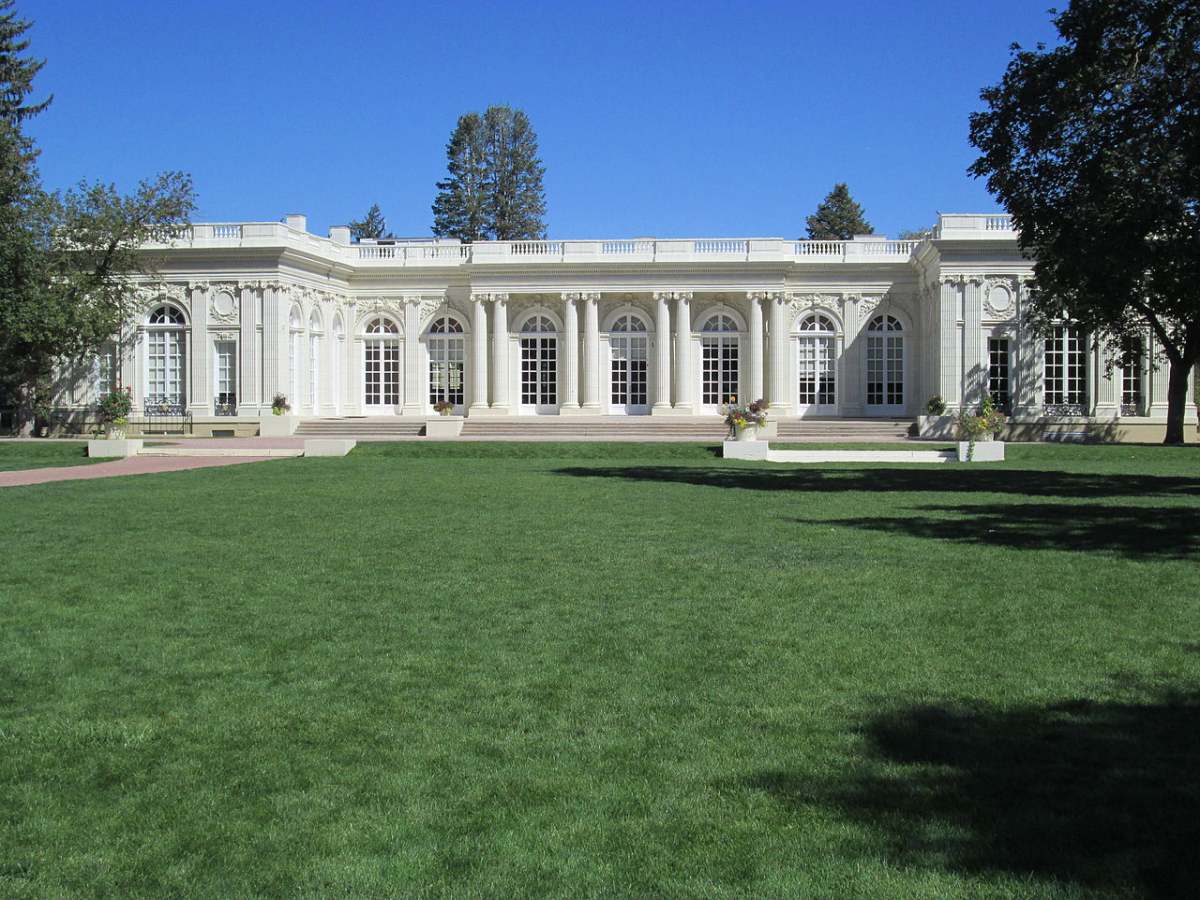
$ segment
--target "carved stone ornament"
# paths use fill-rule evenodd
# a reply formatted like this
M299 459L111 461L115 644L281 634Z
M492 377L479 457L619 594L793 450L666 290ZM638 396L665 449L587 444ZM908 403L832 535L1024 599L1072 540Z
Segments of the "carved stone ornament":
M215 332L211 332L212 338L216 341L233 341L237 339L237 332L225 331L219 331Z
M883 295L864 295L859 298L858 309L860 317L863 321L877 309L883 301Z
M155 306L166 300L170 301L185 308L189 308L188 299L188 286L181 283L154 283L142 285L137 291L137 306L144 312L148 312Z
M227 290L220 290L212 295L209 311L211 321L222 324L236 324L239 320L239 310L240 304L238 298Z
M799 314L817 307L822 307L830 309L837 309L842 299L841 294L805 293L791 295L790 304L794 314Z
M694 293L690 291L656 291L653 295L656 300L663 299L669 301L679 301L690 302Z
M984 283L984 308L988 315L994 318L1007 318L1014 312L1016 304L1017 290L1016 280L1007 276L991 276Z

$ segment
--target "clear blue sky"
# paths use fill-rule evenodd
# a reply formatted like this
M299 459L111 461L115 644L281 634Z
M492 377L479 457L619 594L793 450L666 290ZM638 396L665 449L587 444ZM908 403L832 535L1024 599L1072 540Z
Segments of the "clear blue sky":
M46 185L62 188L82 178L112 180L125 189L161 169L190 171L200 196L197 221L274 220L289 212L304 212L317 233L358 216L375 200L398 235L429 234L434 184L445 172L444 146L459 114L497 102L526 109L541 140L551 236L802 236L807 216L836 181L846 181L878 232L931 224L936 212L996 210L983 185L964 174L974 155L967 141L967 115L979 107L978 90L1000 78L1013 40L1026 45L1054 39L1045 0L858 0L817 3L713 2L373 3L260 0L18 0L19 13L34 21L32 52L48 61L36 85L55 102L30 128L42 149L40 165Z

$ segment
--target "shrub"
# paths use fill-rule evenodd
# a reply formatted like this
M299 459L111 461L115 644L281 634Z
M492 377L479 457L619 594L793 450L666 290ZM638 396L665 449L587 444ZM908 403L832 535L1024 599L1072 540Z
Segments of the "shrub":
M272 411L274 415L283 415L291 409L286 396L281 393L277 393L272 400Z
M107 425L111 424L119 426L127 424L127 418L131 410L132 402L128 389L112 391L100 399L97 405L97 415L101 424Z
M934 395L927 401L926 408L927 413L932 416L940 416L945 414L946 408L946 404L943 398L939 395Z

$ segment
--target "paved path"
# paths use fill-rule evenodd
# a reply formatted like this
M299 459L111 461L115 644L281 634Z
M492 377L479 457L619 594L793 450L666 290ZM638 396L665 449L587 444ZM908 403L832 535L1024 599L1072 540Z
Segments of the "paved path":
M267 460L271 457L131 457L112 461L79 466L54 467L0 472L0 488L30 485L60 481L158 473L218 466L225 466Z

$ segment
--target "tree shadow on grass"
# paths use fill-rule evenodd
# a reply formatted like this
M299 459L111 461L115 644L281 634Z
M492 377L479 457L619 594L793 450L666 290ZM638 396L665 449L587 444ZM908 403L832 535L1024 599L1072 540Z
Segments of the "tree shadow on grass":
M935 466L904 468L836 469L777 469L657 465L653 466L579 466L556 469L554 473L573 477L618 479L766 491L823 492L873 492L995 493L1080 498L1105 497L1200 496L1200 478L1130 474L1111 475L1054 471Z
M973 873L1000 871L1072 882L1097 890L1131 892L1157 897L1194 897L1200 874L1200 694L1160 695L1143 703L1101 703L1085 701L1012 709L918 706L877 716L865 726L869 757L857 778L824 782L785 770L765 770L740 781L741 787L767 793L781 803L798 807L830 805L884 838L897 863Z
M1200 559L1200 507L1160 506L1156 507L1058 503L1054 504L972 504L923 506L912 516L868 517L828 521L830 525L955 542L1023 549L1113 553L1135 559ZM809 524L805 520L793 519L796 523Z

